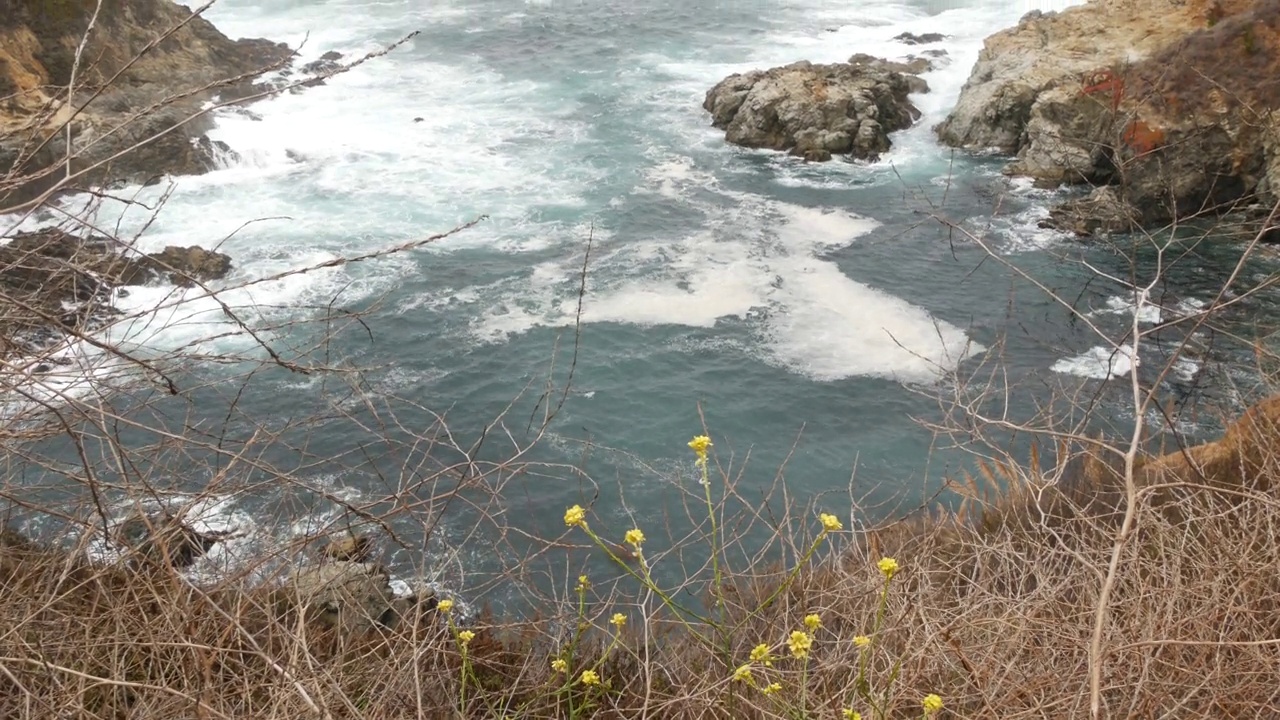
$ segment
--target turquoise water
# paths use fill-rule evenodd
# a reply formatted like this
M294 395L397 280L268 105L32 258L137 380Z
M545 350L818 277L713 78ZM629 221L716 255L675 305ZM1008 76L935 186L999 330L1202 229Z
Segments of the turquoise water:
M1088 279L1077 257L1127 277L1123 259L1036 227L1054 193L1001 179L999 159L960 157L937 145L929 129L952 105L986 35L1051 2L863 3L781 0L734 3L600 2L249 2L221 0L209 17L232 36L266 36L302 45L304 60L337 49L351 59L419 30L406 45L320 87L257 104L251 116L222 113L216 133L241 155L220 172L175 180L167 206L139 241L143 250L175 243L218 244L237 261L226 300L249 314L288 357L310 350L332 367L364 371L304 376L269 367L240 392L237 362L184 363L177 371L194 390L155 406L156 423L206 429L230 447L261 431L281 432L282 441L261 454L263 467L219 475L227 462L176 479L187 490L228 483L214 509L236 524L261 526L255 549L345 516L335 498L377 513L397 507L389 526L407 540L393 560L409 573L428 534L435 568L468 567L479 577L529 545L520 536L557 537L565 505L594 502L600 527L684 527L681 488L694 488L687 440L707 426L746 503L756 503L780 476L793 502L822 506L856 524L891 515L889 508L853 512L850 499L919 501L970 456L939 443L922 422L938 422L957 372L981 390L994 363L1013 385L1012 413L1024 416L1059 387L1123 397L1086 326L930 214L937 213L980 233L994 250L1086 309L1107 332L1122 337L1133 307L1120 286ZM912 51L890 39L902 31L948 33L946 62L926 77L934 91L917 99L926 116L878 164L805 164L783 155L728 147L700 107L705 90L729 73L799 60L839 61L858 51L893 57ZM189 295L114 332L142 352L192 351L220 358L261 354L209 301ZM1174 311L1211 299L1213 269L1235 261L1226 252L1162 287L1160 301ZM276 279L278 273L423 238L483 215L480 225L422 249ZM500 462L519 450L525 472L487 474L482 484L464 464L422 484L462 455L442 448L435 413L444 415L455 442L479 461ZM317 326L282 327L334 307L368 314L316 351ZM463 475L472 485L436 517L403 508L447 491ZM1167 380L1169 393L1189 396L1202 380L1202 363L1186 361ZM139 287L120 303L145 314L173 289ZM127 230L143 226L142 214L107 205L98 212ZM289 477L262 484L268 462ZM592 562L588 554L572 552L570 567ZM485 498L501 478L502 500Z

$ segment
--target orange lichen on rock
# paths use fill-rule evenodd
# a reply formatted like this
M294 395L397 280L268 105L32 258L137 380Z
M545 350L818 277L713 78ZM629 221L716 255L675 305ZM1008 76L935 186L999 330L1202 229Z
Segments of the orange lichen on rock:
M1123 142L1136 153L1140 155L1149 153L1163 146L1166 138L1165 133L1162 129L1153 127L1144 120L1139 119L1129 123L1122 136Z

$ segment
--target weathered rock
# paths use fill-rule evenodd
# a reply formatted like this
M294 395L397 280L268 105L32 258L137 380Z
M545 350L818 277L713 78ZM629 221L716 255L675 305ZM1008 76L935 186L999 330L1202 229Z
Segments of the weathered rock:
M163 251L146 255L146 266L176 285L181 286L189 286L197 282L204 282L224 278L232 268L231 258L225 254L195 246L188 247L168 246Z
M134 514L119 524L114 533L116 543L130 552L127 558L131 562L178 568L187 568L225 536L199 533L180 519L164 514L149 515Z
M192 18L190 9L166 0L105 1L89 35L76 77L76 96L68 103L66 95L76 51L97 4L88 0L48 3L0 0L0 210L36 197L66 175L66 123L71 128L72 172L86 171L77 184L82 186L129 182L144 183L161 175L203 172L215 166L214 157L222 150L203 138L208 120L187 121L214 95L239 96L250 94L254 74L283 64L294 54L284 45L258 39L232 41L201 17ZM23 177L43 170L49 172L40 178ZM163 109L134 116L152 106ZM128 150L141 141L147 148Z
M356 635L394 626L405 603L396 598L391 588L389 575L383 567L373 563L334 561L295 569L289 576L285 590L302 610L308 624L314 627L336 630L345 635Z
M1140 219L1133 207L1121 197L1115 187L1105 186L1096 189L1086 197L1069 201L1051 209L1049 218L1041 223L1041 227L1063 230L1085 237L1100 234L1127 233L1139 228Z
M0 334L0 357L40 349L61 338L63 329L94 330L117 314L110 304L112 292L122 286L164 281L180 285L215 279L225 275L231 265L229 256L195 247L189 248L171 247L162 252L146 256L124 255L121 244L103 237L80 238L55 228L17 234L0 247Z
M906 74L892 70L852 64L815 65L805 61L786 66L730 76L708 91L703 105L712 115L713 126L726 130L726 140L740 146L788 151L792 154L820 162L840 154L860 159L874 159L891 147L887 133L908 127L921 115L906 97L912 90Z
M1118 227L1131 214L1140 226L1161 224L1172 218L1219 212L1262 196L1273 197L1279 172L1276 143L1267 141L1272 113L1280 104L1280 5L1271 0L1228 0L1224 2L1149 0L1140 13L1126 0L1096 0L1059 13L1029 13L1017 26L989 37L953 113L936 129L943 142L960 147L997 150L1018 156L1007 172L1034 177L1038 184L1079 183L1118 185L1117 193L1075 202L1058 218L1074 229ZM1090 221L1082 216L1093 209L1101 214Z
M943 41L947 36L940 33L928 33L916 34L908 32L903 32L892 39L909 45L930 44Z
M886 71L900 73L906 77L911 94L921 94L929 92L929 86L924 79L917 77L919 74L933 70L935 65L928 59L923 57L910 56L904 61L890 61L862 53L858 53L850 57L848 61L851 65L875 71Z

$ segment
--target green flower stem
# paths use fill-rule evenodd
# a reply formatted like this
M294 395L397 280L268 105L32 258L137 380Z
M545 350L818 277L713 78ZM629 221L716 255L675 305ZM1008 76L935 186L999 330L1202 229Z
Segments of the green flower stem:
M782 593L786 591L796 578L801 570L812 557L829 532L824 529L809 548L805 554L790 572L787 577L757 608L734 627L735 633L743 627L747 621L753 618L758 613L768 608Z
M609 544L604 541L584 522L580 525L596 545L606 553L612 561L654 593L661 599L662 603L678 616L686 616L686 628L704 644L710 645L710 640L692 627L688 622L693 621L708 625L715 625L712 620L678 604L664 591L653 582L647 562L642 552L638 554L642 572L638 573L625 561L617 556Z

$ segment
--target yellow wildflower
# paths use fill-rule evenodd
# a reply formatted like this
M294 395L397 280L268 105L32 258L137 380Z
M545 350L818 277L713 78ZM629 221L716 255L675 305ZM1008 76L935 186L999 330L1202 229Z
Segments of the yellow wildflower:
M895 559L888 557L884 557L877 564L880 571L884 574L887 579L891 579L899 570L899 565Z
M645 540L643 532L637 528L627 531L624 537L624 541L638 549Z
M765 695L771 695L776 693L782 690L782 686L779 682L774 682L765 687L760 690Z
M589 586L589 581L587 575L580 575L578 579L578 584L575 589L580 592L584 592Z
M580 678L581 683L588 686L597 685L599 684L600 680L599 674L592 670L584 670Z
M944 706L943 700L939 695L931 693L925 696L922 701L922 706L926 714L932 715L940 711Z
M556 658L551 661L551 666L554 672L559 673L567 672L568 668L567 662L564 659Z
M626 616L620 613L616 613L611 617L610 622L621 631L627 620Z
M822 513L818 516L825 532L832 532L842 530L843 526L839 519L834 515Z
M761 663L766 666L772 666L772 658L770 647L766 644L759 644L751 651L750 658L751 661Z
M475 633L468 630L464 630L458 633L458 639L461 645L465 646L475 637Z
M439 600L436 608L441 612L446 613L450 613L455 605L454 601L450 599Z
M817 614L809 614L804 619L804 624L810 632L816 631L817 628L821 626L821 617Z
M566 510L564 517L565 524L569 527L581 526L585 524L585 510L579 505L574 505Z
M861 714L851 709L843 709L842 714L843 720L861 720Z
M795 631L790 634L788 643L791 653L795 658L803 659L808 657L813 640L811 635L802 631Z
M864 635L859 635L854 637L853 642L858 647L865 647L870 644L871 640L870 638Z
M733 676L733 680L744 682L750 685L754 685L754 680L751 669L750 664L744 664L736 669Z
M708 448L713 446L708 436L702 435L694 437L687 445L693 450L700 460L706 460Z

